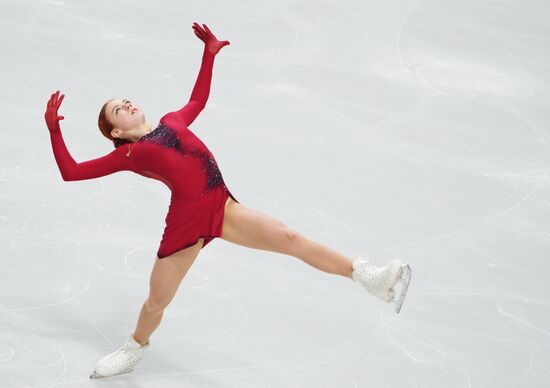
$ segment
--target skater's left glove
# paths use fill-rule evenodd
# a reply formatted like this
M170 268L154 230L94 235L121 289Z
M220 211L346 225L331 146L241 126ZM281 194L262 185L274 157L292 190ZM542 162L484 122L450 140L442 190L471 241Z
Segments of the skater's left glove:
M219 41L205 24L201 25L205 28L202 28L198 23L194 22L192 27L196 36L204 42L209 52L215 55L219 52L221 48L225 46L230 44L230 42L226 40L222 41Z

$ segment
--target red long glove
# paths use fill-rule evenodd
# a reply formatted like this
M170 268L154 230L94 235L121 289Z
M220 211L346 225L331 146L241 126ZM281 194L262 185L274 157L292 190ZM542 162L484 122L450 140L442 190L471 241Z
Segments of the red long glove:
M230 42L226 40L224 41L219 41L209 29L206 24L203 24L204 29L196 22L194 22L192 27L194 30L195 35L205 43L206 47L212 54L216 55L220 50L223 47L230 44Z
M63 93L60 98L59 95L60 91L57 89L56 93L52 94L50 99L47 104L47 108L45 114L45 120L48 128L50 132L60 132L60 128L59 123L60 120L64 119L64 116L58 115L58 110L64 97Z

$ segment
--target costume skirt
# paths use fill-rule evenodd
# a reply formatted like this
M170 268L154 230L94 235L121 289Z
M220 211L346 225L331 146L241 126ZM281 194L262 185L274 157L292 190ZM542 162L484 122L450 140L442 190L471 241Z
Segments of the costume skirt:
M229 196L234 200L238 202L226 186L223 184L214 189L205 193L198 199L194 200L182 199L173 193L167 215L165 219L165 227L157 253L157 257L161 259L178 251L189 247L196 244L200 238L204 238L203 248L214 239L221 236L226 201Z

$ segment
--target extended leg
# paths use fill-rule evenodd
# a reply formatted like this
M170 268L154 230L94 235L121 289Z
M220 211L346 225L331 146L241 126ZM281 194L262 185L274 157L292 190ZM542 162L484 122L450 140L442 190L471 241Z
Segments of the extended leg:
M318 269L328 273L341 275L351 279L352 267L352 260L340 253L324 245L309 239L274 218L257 211L248 208L239 203L235 202L230 197L226 205L222 234L221 238L233 243L251 248L271 251L293 256Z

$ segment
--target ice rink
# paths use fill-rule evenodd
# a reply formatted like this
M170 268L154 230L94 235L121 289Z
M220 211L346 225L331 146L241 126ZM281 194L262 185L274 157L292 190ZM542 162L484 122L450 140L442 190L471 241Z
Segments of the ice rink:
M550 387L550 4L546 1L205 1L1 1L0 110L4 126L0 134L0 387L126 387L130 388L215 387L398 387ZM70 153L78 163L103 156L114 149L97 128L98 110L111 97L128 98L140 106L150 124L187 103L200 66L204 44L193 34L192 23L206 23L218 39L231 41L216 57L208 104L190 128L214 153L226 184L241 204L276 218L307 237L354 258L366 255L380 265L398 257L412 265L413 278L400 315L349 279L317 270L292 256L242 247L217 238L203 249L184 279L140 363L132 373L94 381L88 378L98 359L120 347L132 333L149 290L149 278L163 229L171 191L161 182L125 171L94 180L64 182L56 164L44 115L49 96L58 89L66 96L60 109L62 133Z

